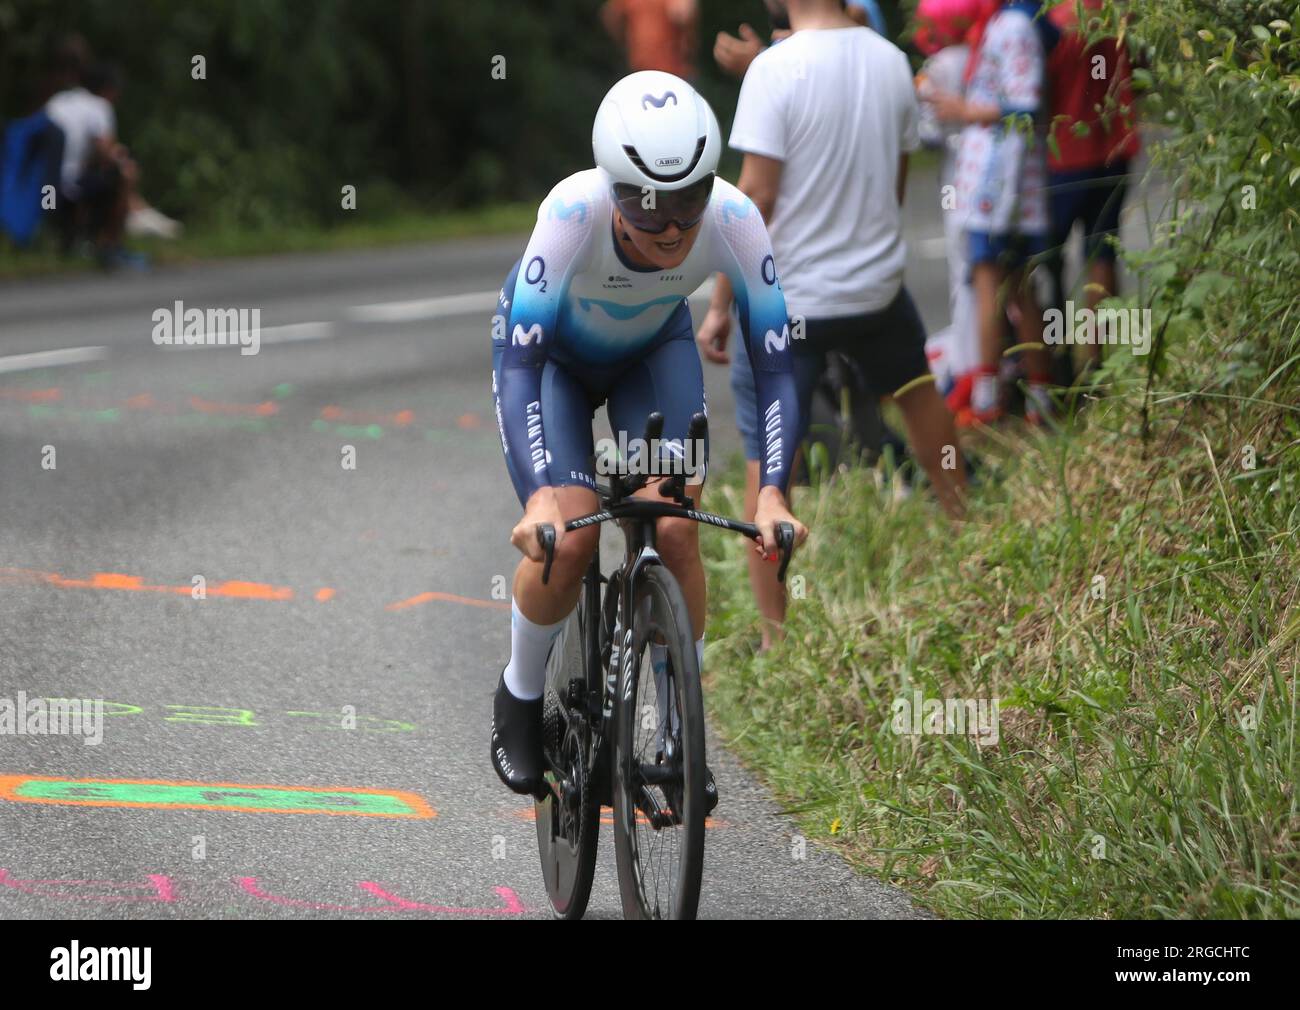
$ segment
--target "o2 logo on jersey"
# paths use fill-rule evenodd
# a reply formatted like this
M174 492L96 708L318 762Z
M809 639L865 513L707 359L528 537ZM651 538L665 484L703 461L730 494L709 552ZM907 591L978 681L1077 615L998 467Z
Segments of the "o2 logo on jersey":
M545 333L540 323L533 323L526 332L520 323L517 323L512 334L512 344L516 346L528 346L536 342L540 344Z
M539 256L534 256L525 267L524 280L531 286L538 286L540 292L545 293L547 289L548 283L545 279L546 266L543 258Z
M776 284L777 278L773 256L769 254L763 258L760 267L760 272L763 280L767 285L771 286Z
M669 91L664 93L661 97L657 98L650 94L643 95L641 103L644 110L652 105L656 108L664 108L667 103L668 99L672 99L674 105L678 104L677 96L673 92Z
M790 332L788 324L785 324L779 336L774 329L767 330L764 341L764 346L768 354L784 352L789 342Z

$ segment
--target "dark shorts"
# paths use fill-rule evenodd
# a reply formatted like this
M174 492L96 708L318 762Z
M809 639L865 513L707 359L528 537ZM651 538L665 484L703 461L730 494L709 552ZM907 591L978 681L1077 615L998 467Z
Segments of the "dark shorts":
M78 199L87 203L112 202L119 194L123 181L120 168L114 163L96 161L86 167L77 180L78 192Z
M1042 235L1024 235L1017 233L993 233L970 230L967 234L969 263L973 266L980 263L995 263L1009 270L1014 270L1026 265L1031 258L1045 252L1048 247L1047 237Z
M868 389L877 397L892 395L915 380L930 373L925 352L926 329L905 285L886 308L874 312L849 316L805 320L804 340L792 340L794 371L799 410L798 439L802 440L807 434L813 390L825 370L827 351L839 351L857 363ZM734 339L732 350L731 385L736 401L737 424L743 440L746 460L762 459L763 442L753 377L743 340Z
M588 366L552 357L543 366L541 385L541 413L551 487L578 485L594 488L597 475L592 423L597 409L603 402L615 440L622 434L627 445L644 438L648 414L657 411L664 417L660 456L667 471L674 455L682 450L693 415L705 411L703 375L689 308L684 298L647 351L638 356L609 366ZM493 393L500 389L500 373L505 340L493 339ZM525 504L526 492L507 453L506 465L521 505ZM512 298L519 264L515 264L502 289ZM703 481L708 439L697 462L701 466L696 480ZM499 300L498 313L508 316L508 310ZM500 425L501 409L497 399L496 414Z
M1126 191L1129 163L1125 161L1105 168L1075 171L1049 172L1049 193L1054 245L1059 249L1065 245L1076 221L1081 222L1085 239L1085 257L1090 260L1115 260L1116 248L1108 239L1119 235L1119 217Z

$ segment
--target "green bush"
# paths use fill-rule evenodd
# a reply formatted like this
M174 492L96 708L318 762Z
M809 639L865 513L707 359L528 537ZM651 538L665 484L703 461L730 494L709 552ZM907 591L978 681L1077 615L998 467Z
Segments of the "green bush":
M975 446L986 464L966 522L954 528L923 497L899 502L888 472L837 473L795 505L815 534L793 571L806 577L806 599L792 601L788 638L770 653L755 656L756 625L737 545L709 540L712 601L710 705L728 735L789 802L807 834L835 843L858 864L908 886L941 915L990 917L1300 917L1300 828L1296 668L1300 653L1300 200L1300 4L1163 0L1158 4L1107 4L1095 31L1121 33L1138 60L1152 164L1171 197L1148 251L1127 257L1138 286L1122 304L1151 308L1156 345L1146 358L1112 347L1102 374L1103 391L1055 436L1002 430ZM926 698L998 698L1002 706L997 745L960 735L902 736L891 729L893 703L918 688Z

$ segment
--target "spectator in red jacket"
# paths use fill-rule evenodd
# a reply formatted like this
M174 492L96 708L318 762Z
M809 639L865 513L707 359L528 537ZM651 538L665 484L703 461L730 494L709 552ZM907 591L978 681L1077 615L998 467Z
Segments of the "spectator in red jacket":
M1088 44L1088 24L1079 17L1101 9L1104 0L1073 0L1052 9L1049 16L1062 33L1047 62L1054 144L1048 146L1048 179L1052 233L1052 267L1058 304L1064 307L1063 252L1076 221L1082 225L1086 263L1087 305L1092 310L1100 299L1118 292L1115 242L1131 162L1141 146L1135 123L1130 63L1122 46L1112 37ZM1089 346L1089 367L1100 361L1099 343Z

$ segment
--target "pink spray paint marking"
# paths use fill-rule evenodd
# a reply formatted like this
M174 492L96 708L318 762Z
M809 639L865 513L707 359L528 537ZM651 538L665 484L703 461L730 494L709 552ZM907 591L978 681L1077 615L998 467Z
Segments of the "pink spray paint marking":
M77 900L101 902L142 902L175 903L177 899L171 880L167 875L148 874L145 882L126 882L95 880L62 879L50 880L23 880L11 877L6 869L0 869L0 885L32 895L63 900ZM78 887L130 891L152 890L153 894L109 893L72 893L45 890L49 887Z
M286 897L267 893L259 887L256 877L236 878L236 883L250 896L285 907L306 908L317 910L369 914L409 911L419 911L437 914L465 916L516 916L524 914L525 910L517 895L511 888L503 886L494 887L494 891L503 902L503 907L491 908L458 907L434 905L414 901L389 893L376 883L368 881L357 881L358 888L388 903L380 906L347 906Z

